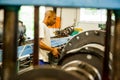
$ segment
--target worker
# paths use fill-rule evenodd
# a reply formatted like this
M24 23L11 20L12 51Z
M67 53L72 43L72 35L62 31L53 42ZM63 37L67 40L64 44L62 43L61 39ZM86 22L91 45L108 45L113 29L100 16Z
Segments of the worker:
M26 28L22 21L19 20L18 23L18 45L20 46L25 44L26 34L25 35L26 31Z
M48 54L52 54L54 57L58 57L59 55L58 48L53 47L55 48L51 47L50 32L48 26L51 26L55 24L56 22L56 15L54 11L50 10L49 10L45 12L45 16L42 23L40 23L39 34L39 48L40 46L39 51L39 63L40 65L49 64L49 59Z

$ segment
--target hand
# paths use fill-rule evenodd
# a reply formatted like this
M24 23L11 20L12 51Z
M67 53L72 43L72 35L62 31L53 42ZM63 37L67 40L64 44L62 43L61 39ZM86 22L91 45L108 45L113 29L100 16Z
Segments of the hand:
M57 57L57 59L59 55L58 48L53 48L52 52L53 56Z

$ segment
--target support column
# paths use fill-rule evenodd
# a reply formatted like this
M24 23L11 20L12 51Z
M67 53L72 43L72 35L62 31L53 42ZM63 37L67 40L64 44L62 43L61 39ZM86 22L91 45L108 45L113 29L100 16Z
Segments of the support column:
M19 7L17 6L12 7L14 6L6 6L8 7L4 7L5 12L4 19L4 32L3 36L4 34L3 39L3 55L2 59L3 57L2 64L2 80L16 80L15 77L16 79L17 69L17 40L18 24L18 13Z
M111 80L120 80L120 10L114 10L115 16L115 31L114 32L115 36L114 34L115 38L114 41L113 54L113 72L112 77L113 79Z
M33 65L34 67L38 66L38 64L39 58L38 60L39 53L38 55L39 51L39 6L35 6L34 9L34 47L33 60Z

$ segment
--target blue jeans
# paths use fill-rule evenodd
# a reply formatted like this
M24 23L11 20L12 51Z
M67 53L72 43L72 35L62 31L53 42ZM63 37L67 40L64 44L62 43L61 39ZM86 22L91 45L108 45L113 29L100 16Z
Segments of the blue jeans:
M49 62L44 62L43 60L39 60L39 65L46 65L47 64L48 66Z

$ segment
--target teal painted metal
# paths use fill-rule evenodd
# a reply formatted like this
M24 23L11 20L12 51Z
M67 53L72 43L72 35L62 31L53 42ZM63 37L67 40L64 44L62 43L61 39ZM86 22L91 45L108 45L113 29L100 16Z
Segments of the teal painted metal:
M81 7L88 8L86 7L91 8L99 8L114 9L120 9L120 0L0 0L0 5L14 5L12 6L16 5L20 5L18 6L23 5L37 5L48 6L63 7Z
M120 10L114 10L114 12L116 16L116 18L120 19Z

